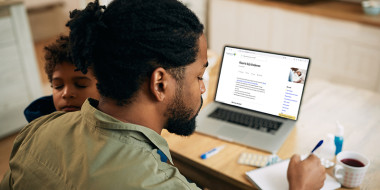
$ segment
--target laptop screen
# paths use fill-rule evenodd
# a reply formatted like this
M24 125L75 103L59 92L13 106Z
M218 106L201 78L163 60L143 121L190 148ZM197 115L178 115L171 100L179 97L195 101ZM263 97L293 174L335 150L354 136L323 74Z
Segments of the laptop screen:
M310 62L310 58L299 57L259 51L225 46L216 94L215 101L218 102L243 108L293 120L297 120L302 96Z

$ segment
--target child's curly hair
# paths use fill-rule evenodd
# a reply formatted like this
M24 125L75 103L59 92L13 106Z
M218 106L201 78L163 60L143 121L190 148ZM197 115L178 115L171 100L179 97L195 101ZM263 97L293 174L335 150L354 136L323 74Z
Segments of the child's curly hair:
M47 74L49 82L51 83L52 81L52 76L55 69L56 65L61 64L65 62L72 64L73 64L70 54L69 47L69 37L67 36L62 35L58 37L58 38L55 42L49 45L44 48L45 52L45 73Z

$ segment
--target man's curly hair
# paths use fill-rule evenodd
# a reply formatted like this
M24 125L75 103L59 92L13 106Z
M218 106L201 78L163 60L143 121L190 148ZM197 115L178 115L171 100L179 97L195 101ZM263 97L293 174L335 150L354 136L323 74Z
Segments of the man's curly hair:
M89 3L84 10L75 10L70 13L71 20L66 24L71 30L70 34L71 54L75 64L82 72L87 72L88 66L93 66L94 73L98 81L97 87L101 95L116 100L120 106L129 103L135 93L140 87L144 80L146 80L156 68L161 67L165 69L178 80L181 80L185 66L195 62L198 51L198 41L203 32L203 26L193 12L180 2L176 0L113 0L108 7L100 6L97 0L93 3Z
M73 64L71 58L69 48L69 38L68 36L60 35L55 42L49 45L44 48L45 52L45 64L44 69L45 67L45 73L47 74L49 82L51 83L52 81L52 76L55 69L56 65L61 64L65 62Z

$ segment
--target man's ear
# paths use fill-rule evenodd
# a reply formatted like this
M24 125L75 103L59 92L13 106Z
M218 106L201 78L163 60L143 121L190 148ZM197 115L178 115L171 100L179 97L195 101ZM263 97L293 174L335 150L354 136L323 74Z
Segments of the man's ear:
M150 89L152 93L153 96L155 97L157 101L163 101L167 92L167 89L169 81L169 75L164 68L160 67L154 70L150 78Z

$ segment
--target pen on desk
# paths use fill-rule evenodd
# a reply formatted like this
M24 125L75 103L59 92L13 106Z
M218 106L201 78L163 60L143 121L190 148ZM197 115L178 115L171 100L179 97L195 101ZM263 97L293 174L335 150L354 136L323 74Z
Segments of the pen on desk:
M320 140L318 143L311 152L312 153L323 144L323 140Z
M216 147L209 151L205 153L200 156L202 159L206 159L216 154L222 150L225 146L223 145L224 146L220 146Z

